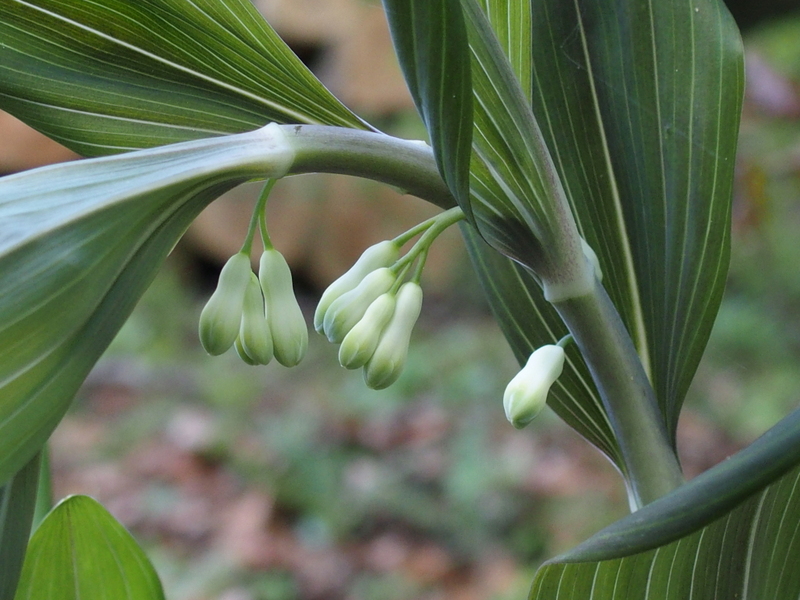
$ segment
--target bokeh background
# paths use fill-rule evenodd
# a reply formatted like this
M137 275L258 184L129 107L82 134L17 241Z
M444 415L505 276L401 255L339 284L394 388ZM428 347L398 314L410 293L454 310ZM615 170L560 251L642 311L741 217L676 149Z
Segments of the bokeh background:
M547 410L531 427L517 432L503 419L502 390L517 367L484 302L455 232L436 243L424 279L426 299L405 373L397 384L382 392L367 390L359 373L338 368L335 348L313 334L307 359L296 369L247 367L232 353L212 359L200 349L196 334L197 317L223 263L241 245L256 189L243 186L212 205L191 229L87 382L51 442L56 496L82 492L100 499L149 551L171 600L499 600L523 598L537 565L626 513L624 490L613 467ZM746 35L748 84L734 203L732 265L725 300L679 426L679 442L686 472L693 477L750 442L798 403L800 372L800 12L795 0L730 2ZM368 244L394 235L433 213L425 204L364 180L319 175L286 179L276 186L268 208L272 237L294 267L298 296L309 317L324 286L346 269ZM257 0L256 5L316 74L349 106L382 129L408 138L425 137L397 68L379 3L360 0ZM7 115L0 113L0 174L77 158Z

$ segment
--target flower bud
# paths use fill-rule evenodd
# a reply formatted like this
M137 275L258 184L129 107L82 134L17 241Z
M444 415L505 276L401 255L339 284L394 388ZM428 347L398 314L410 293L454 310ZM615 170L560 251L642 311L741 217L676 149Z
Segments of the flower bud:
M521 429L533 420L545 406L548 393L552 385L561 374L565 359L565 353L563 347L556 345L546 345L539 348L532 353L526 364L510 382L506 388L503 400L504 407L507 418L515 428Z
M317 332L323 333L324 318L328 309L334 301L345 293L353 289L371 272L382 267L388 267L395 263L399 256L399 248L394 242L387 240L378 243L366 249L354 265L327 288L320 299L314 317L314 326Z
M383 389L395 382L400 375L406 362L411 333L420 313L422 302L422 290L418 283L408 282L401 286L397 294L395 310L381 337L375 350L364 369L364 378L367 386L373 389Z
M248 355L246 351L242 345L241 337L240 336L235 339L234 345L235 351L242 361L251 366L258 366L258 363L253 358Z
M245 294L240 329L236 346L238 352L241 345L240 357L243 351L251 361L256 364L267 365L273 357L273 344L272 337L265 314L264 299L258 277L252 272Z
M245 253L239 252L230 258L223 267L220 273L218 286L203 309L199 321L199 337L204 348L210 355L219 355L228 350L233 344L239 332L245 291L251 274L250 258Z
M389 268L385 267L374 270L370 273L353 289L345 293L334 301L326 312L323 325L323 331L331 342L340 343L353 327L361 320L370 304L381 295L389 291L394 283L396 274Z
M291 272L283 256L277 250L269 249L262 254L259 267L259 279L266 303L266 318L272 337L274 356L281 365L289 367L297 365L305 355L308 344L308 331L304 318L293 291Z
M364 366L372 356L379 342L382 333L389 322L394 312L396 303L395 295L387 292L379 297L370 304L361 320L347 333L339 349L339 361L342 366L349 369L356 369Z

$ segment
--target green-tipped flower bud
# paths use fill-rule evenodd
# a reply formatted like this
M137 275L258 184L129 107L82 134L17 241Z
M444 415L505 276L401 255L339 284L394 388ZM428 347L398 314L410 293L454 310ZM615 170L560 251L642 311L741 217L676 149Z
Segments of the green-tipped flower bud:
M237 337L234 343L234 347L238 356L240 357L242 361L251 366L258 366L259 363L254 360L253 358L248 355L242 344L241 337Z
M293 291L291 272L283 256L276 250L272 249L264 252L260 260L259 271L259 279L266 302L266 318L272 337L274 355L277 361L284 366L289 367L297 365L305 355L308 344L308 331L304 318Z
M382 333L393 315L396 303L395 295L391 293L385 293L371 303L361 320L347 333L339 349L339 361L342 366L349 369L356 369L364 366L372 356L379 342Z
M372 302L380 296L390 290L395 281L395 274L390 268L384 267L371 272L353 289L336 299L326 312L323 326L323 330L330 342L341 343L344 338L361 319Z
M239 335L237 341L246 355L256 364L267 365L273 357L273 344L272 337L265 314L264 299L258 277L252 272L245 294Z
M244 253L240 252L231 257L221 270L217 287L202 311L199 321L199 337L204 348L210 355L219 355L228 350L233 344L239 332L245 293L251 273L250 258Z
M388 267L394 264L399 256L399 248L394 242L387 240L378 243L366 249L354 265L327 288L320 299L314 317L314 326L317 332L323 333L325 314L333 302L338 298L356 287L371 272L382 267Z
M532 353L526 364L510 382L506 388L503 400L504 407L507 418L515 428L521 429L533 420L545 406L548 393L552 385L561 374L565 359L565 353L563 347L556 345L547 345L539 348Z
M403 370L407 356L411 333L420 313L423 295L421 287L416 282L407 282L401 286L397 294L395 309L391 319L386 327L372 356L364 368L364 378L367 386L373 389L383 389L395 382Z

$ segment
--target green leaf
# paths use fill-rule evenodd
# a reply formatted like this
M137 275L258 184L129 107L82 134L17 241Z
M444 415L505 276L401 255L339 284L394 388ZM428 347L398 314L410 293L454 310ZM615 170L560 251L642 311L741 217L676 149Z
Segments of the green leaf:
M111 598L123 600L160 600L164 598L163 590L157 574L143 551L124 527L96 501L86 496L71 496L59 503L45 519L32 538L27 553L18 591L15 600L105 600Z
M796 598L800 593L800 572L789 563L800 553L800 429L800 408L747 448L673 492L603 530L576 548L544 565L536 575L530 598L553 600L614 600L662 599L769 598Z
M470 186L472 210L476 227L483 238L497 250L531 268L545 284L586 283L587 272L574 222L569 213L566 199L548 150L524 92L485 15L475 0L462 0L472 54L472 77L474 100L473 152L470 167Z
M93 156L254 129L269 122L326 124L360 128L369 127L334 98L298 59L247 0L96 0L88 3L65 0L4 0L0 5L0 107L81 154Z
M531 21L532 9L532 2L527 2L500 0L478 0L480 5L498 40L499 44L507 58L521 89L529 101L532 89L532 73L531 62L533 25Z
M721 298L728 264L731 190L743 85L741 38L729 14L720 0L676 0L668 2L621 0L612 8L594 0L535 0L533 6L533 106L582 234L597 253L605 276L603 282L626 323L654 387L669 431L674 435L680 407L707 340Z
M185 143L122 155L58 165L0 178L0 326L0 483L7 480L39 451L92 366L124 322L162 262L194 217L220 193L254 176L278 177L284 174L292 157L286 156L279 142L283 133L277 124L253 132Z
M399 61L412 96L429 133L437 164L444 180L468 218L472 219L469 197L469 170L472 129L472 87L470 73L470 59L467 35L459 0L383 0Z
M27 464L0 488L0 566L0 598L5 599L13 598L19 579L30 534L34 511L40 466L40 454L36 454Z

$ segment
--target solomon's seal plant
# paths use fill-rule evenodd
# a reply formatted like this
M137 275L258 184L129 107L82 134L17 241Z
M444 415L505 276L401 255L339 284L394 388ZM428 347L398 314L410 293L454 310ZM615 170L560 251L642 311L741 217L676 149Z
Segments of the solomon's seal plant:
M538 570L530 599L797 598L800 576L782 566L800 551L800 538L788 524L800 520L800 413L794 412L747 449L688 483L684 481L677 453L676 428L684 398L702 354L721 299L728 261L731 188L743 86L742 40L721 0L383 0L395 49L431 144L384 135L345 107L305 68L247 0L5 0L0 3L0 106L90 159L0 178L0 598L52 598L73 589L80 598L121 595L149 600L163 595L155 573L134 542L98 504L76 496L56 506L30 538L43 447L84 378L125 320L176 241L207 203L241 182L314 172L342 173L370 178L426 199L444 212L397 238L374 246L324 294L313 327L338 344L343 366L363 369L367 384L378 389L397 380L421 304L420 278L430 243L442 229L458 221L482 288L522 368L505 397L511 422L523 425L545 402L616 465L626 488L632 513ZM212 355L233 347L247 363L298 364L306 351L307 327L293 294L290 270L268 237L261 201L242 250L227 265L200 321L200 339ZM256 290L250 248L257 227L264 240ZM575 344L552 346L569 334ZM93 560L99 551L116 560Z

